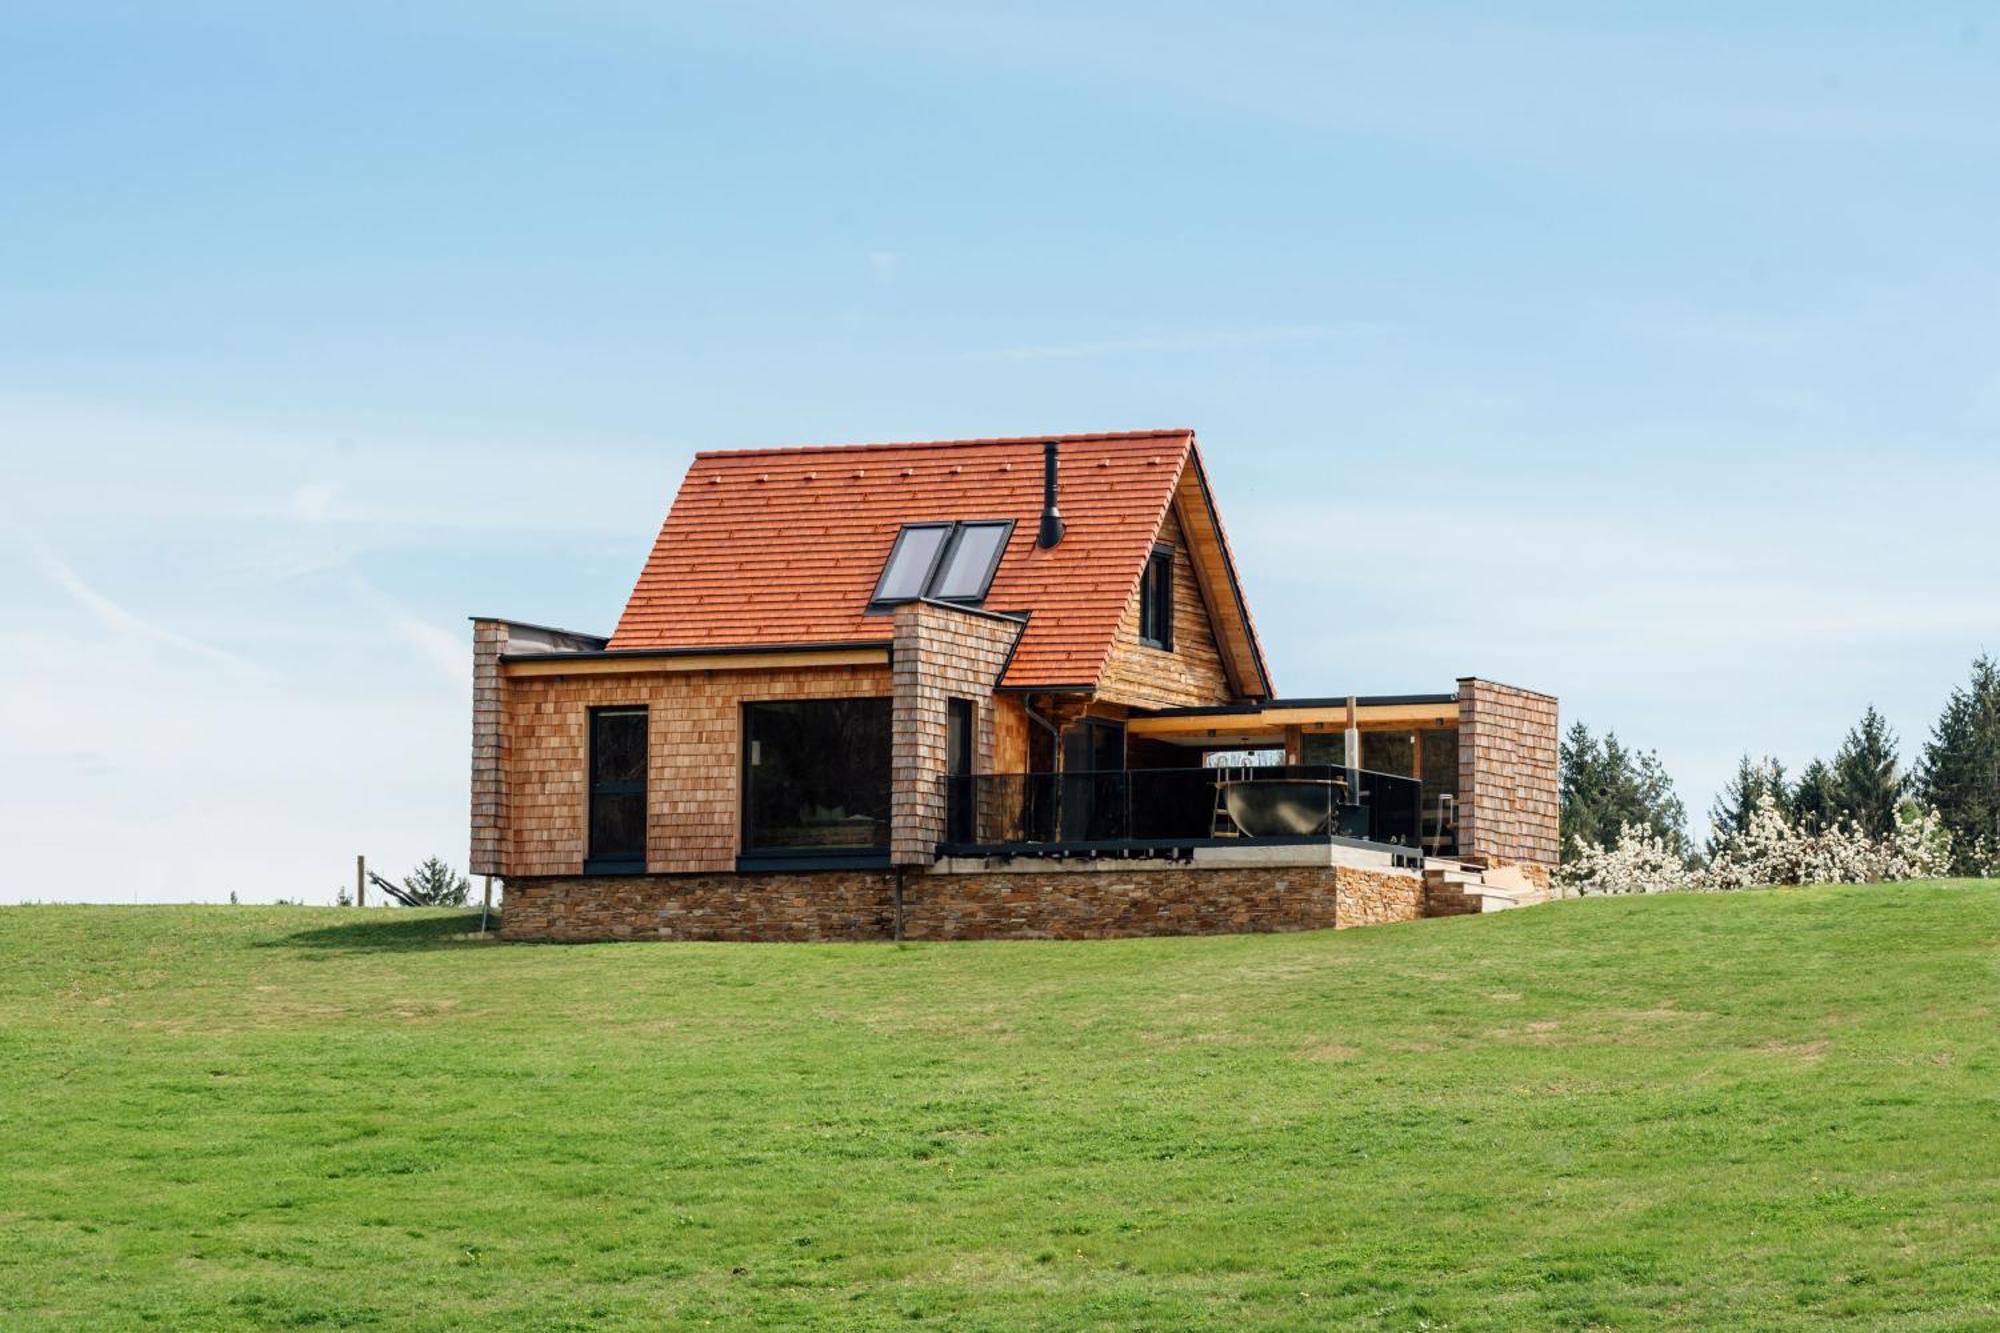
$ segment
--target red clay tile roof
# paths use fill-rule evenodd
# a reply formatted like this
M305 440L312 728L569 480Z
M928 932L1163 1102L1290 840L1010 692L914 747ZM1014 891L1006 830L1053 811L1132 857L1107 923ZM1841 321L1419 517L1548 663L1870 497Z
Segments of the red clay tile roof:
M1097 681L1181 473L1195 448L1192 431L1175 431L709 452L696 455L609 644L612 650L877 640L891 637L891 617L864 613L900 526L909 522L1011 518L1016 523L984 604L987 610L1032 613L1004 682L1010 686L1092 685ZM1060 443L1060 506L1068 528L1062 542L1047 551L1035 545L1043 497L1043 445L1051 437Z

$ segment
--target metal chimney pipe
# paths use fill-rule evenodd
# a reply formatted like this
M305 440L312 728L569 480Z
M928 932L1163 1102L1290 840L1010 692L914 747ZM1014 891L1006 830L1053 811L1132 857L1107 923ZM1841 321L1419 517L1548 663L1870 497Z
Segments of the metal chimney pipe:
M1062 539L1065 532L1065 525L1058 506L1058 442L1051 440L1045 443L1044 458L1044 478L1045 502L1040 521L1037 545L1045 549L1055 547Z

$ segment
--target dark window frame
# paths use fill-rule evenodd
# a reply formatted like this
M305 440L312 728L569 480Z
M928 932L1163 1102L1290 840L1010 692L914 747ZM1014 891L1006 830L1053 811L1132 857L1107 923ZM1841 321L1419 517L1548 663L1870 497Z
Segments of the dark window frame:
M651 742L649 705L621 704L590 707L586 717L586 763L585 856L583 868L586 873L642 873L646 870L650 817L648 784ZM639 779L634 781L600 781L597 776L598 725L601 718L613 715L635 716L641 719ZM605 854L595 845L596 809L599 796L631 796L639 796L640 816L639 846L636 852Z
M869 610L880 612L911 601L936 600L959 605L978 606L984 602L1011 541L1016 520L988 518L952 521L925 521L902 524L870 598ZM943 596L936 591L936 584L950 566L967 529L996 528L1001 531L1001 537L978 583L978 593ZM945 529L946 534L925 571L917 594L905 597L884 597L883 590L910 532Z
M1140 587L1141 600L1139 637L1142 644L1169 652L1173 651L1173 593L1175 548L1164 544L1155 544L1148 556Z

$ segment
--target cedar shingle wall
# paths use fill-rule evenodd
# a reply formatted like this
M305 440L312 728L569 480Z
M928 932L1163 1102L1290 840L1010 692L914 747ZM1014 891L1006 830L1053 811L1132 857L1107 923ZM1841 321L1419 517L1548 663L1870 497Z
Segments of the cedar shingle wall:
M743 702L802 698L889 697L892 688L886 666L509 678L505 683L505 865L494 872L511 876L579 874L586 850L587 714L592 706L643 705L649 709L647 870L654 872L733 871L739 843L740 719Z
M1552 696L1469 677L1459 682L1459 847L1462 854L1496 863L1521 862L1552 867L1559 862L1558 703Z
M1142 588L1134 593L1125 608L1097 695L1103 701L1142 707L1188 707L1231 702L1235 699L1177 516L1170 508L1154 540L1174 547L1174 599L1171 653L1143 643L1139 635Z
M498 659L506 646L508 630L504 621L480 620L473 623L473 699L469 874L482 875L503 873L503 845L507 816L506 785L506 736L502 678Z
M931 865L946 828L946 793L943 780L947 770L948 700L956 696L974 701L974 772L992 772L996 750L993 687L1022 628L1019 623L947 606L919 602L900 606L894 614L891 844L894 864L913 866Z

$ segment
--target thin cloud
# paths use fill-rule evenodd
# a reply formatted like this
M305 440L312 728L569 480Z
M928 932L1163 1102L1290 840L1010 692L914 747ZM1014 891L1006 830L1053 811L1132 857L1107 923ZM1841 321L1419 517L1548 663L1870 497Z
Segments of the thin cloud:
M470 649L459 636L422 618L397 599L358 574L349 577L349 586L360 599L375 609L418 655L430 663L444 679L455 685L466 685L470 677Z
M1162 352L1198 352L1318 341L1337 336L1366 336L1380 332L1380 326L1358 323L1335 326L1321 325L1291 325L1177 336L1148 336L1091 342L1026 346L985 353L974 359L1001 361L1023 361L1077 359Z
M246 674L263 674L263 668L245 657L203 642L141 616L118 603L95 588L51 546L42 538L30 536L28 542L30 555L37 568L47 579L108 628L204 657Z

